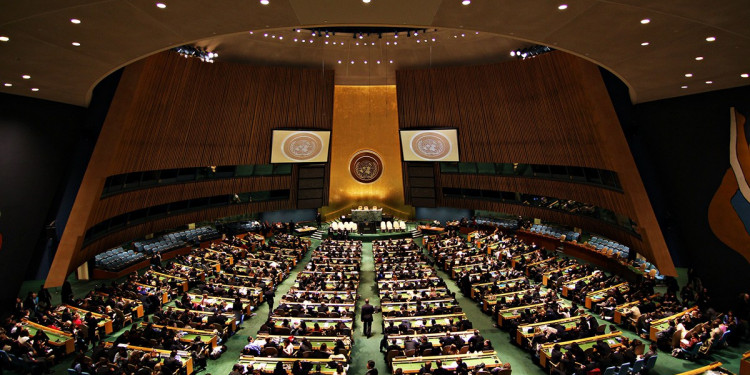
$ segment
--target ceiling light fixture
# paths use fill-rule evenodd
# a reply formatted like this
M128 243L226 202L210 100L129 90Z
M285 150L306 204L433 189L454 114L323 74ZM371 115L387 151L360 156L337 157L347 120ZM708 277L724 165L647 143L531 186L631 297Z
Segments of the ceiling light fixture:
M161 9L165 9L167 7L165 3L163 3L159 2L161 3L156 3L156 6Z
M11 87L13 86L12 83L4 83L4 86L7 87Z
M742 77L740 78L749 78L750 76L750 74L746 73L742 73L740 76Z
M702 61L704 58L705 57L699 56L694 59L697 61Z
M81 20L80 19L72 18L71 20L70 18L70 22L74 24L81 24Z
M10 40L9 37L5 36L0 36L0 41L4 42L8 42Z
M81 46L81 43L77 42L72 42L71 44L74 46L78 47Z
M686 89L689 87L686 85L681 86L682 89Z
M35 92L39 91L39 88L31 88L31 91Z
M693 74L691 73L687 73L686 72L685 77L689 78L693 77Z
M709 81L711 80L704 82L707 84L713 84L713 81Z
M567 4L562 4L558 6L558 9L561 10L565 10L569 7L568 6Z
M23 77L22 78L27 80L31 78L31 76L26 74L25 74L21 76Z
M642 41L641 46L646 46L650 45L650 42L643 42Z
M641 20L640 23L646 25L644 24L648 24L652 21L650 19L646 18L645 18Z
M709 36L708 38L707 36L705 40L708 42L712 42L716 41L717 38L714 36Z
M362 0L363 3L368 4L372 1L370 0Z
M462 0L462 5L466 6L471 4L471 0Z
M260 0L260 4L265 5L267 5L271 2L268 0Z

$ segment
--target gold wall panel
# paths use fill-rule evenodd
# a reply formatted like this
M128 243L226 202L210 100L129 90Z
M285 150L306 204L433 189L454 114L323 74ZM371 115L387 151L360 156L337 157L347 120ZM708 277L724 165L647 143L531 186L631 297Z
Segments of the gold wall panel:
M396 90L394 85L386 86L336 86L334 92L333 122L331 144L329 205L322 210L326 219L348 214L350 209L362 205L384 207L384 211L400 218L411 218L414 214L413 206L405 206L399 136ZM353 156L364 149L375 152L382 160L383 168L382 173L378 179L369 183L361 183L354 178L350 172L350 163Z

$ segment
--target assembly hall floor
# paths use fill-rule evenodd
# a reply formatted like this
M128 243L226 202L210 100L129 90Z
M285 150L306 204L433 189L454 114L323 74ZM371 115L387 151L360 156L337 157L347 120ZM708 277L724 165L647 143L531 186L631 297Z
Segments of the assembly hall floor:
M384 360L384 354L379 351L380 342L383 338L381 325L382 319L381 314L376 314L373 323L373 336L369 338L363 336L359 319L359 309L364 303L364 298L369 298L372 305L379 306L379 300L375 276L371 242L364 242L358 294L357 312L351 352L352 361L348 373L353 375L364 374L367 361L371 359L375 361L380 374L390 374ZM540 375L548 373L532 360L530 354L511 343L507 332L495 327L491 316L484 314L478 304L462 294L456 284L449 275L438 269L438 273L446 282L450 290L455 293L460 305L475 328L480 330L485 338L490 339L500 359L511 364L513 374L519 375L526 374ZM669 353L659 352L658 359L655 367L649 374L665 375L675 374L701 367L716 361L721 361L726 369L738 375L740 358L744 352L750 350L750 342L744 341L740 347L728 347L695 362L671 357ZM249 335L255 336L268 315L268 305L264 303L255 310L256 315L246 320L239 331L225 343L228 349L218 360L209 360L207 368L197 374L228 375L240 355ZM291 273L277 288L275 302L291 288L298 274L311 259L309 251ZM75 296L80 297L105 280L79 281L71 279ZM67 369L74 358L70 355L52 369L56 375L67 375ZM44 281L27 281L19 294L24 297L28 291L36 291ZM60 304L59 290L52 290L53 304ZM632 331L623 330L624 334L632 338L638 338ZM116 332L105 339L109 341L114 340L120 332ZM320 241L313 239L312 249L318 245ZM682 286L686 280L683 276L679 281ZM599 324L610 324L601 320Z

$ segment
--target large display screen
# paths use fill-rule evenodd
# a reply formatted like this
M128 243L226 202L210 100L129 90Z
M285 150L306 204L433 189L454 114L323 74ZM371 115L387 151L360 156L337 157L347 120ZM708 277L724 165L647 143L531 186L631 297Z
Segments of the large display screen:
M459 162L459 157L457 129L440 129L438 130L401 130L400 132L403 160L406 161L444 161Z
M329 153L330 131L281 130L274 130L272 144L271 163L312 163L327 162Z

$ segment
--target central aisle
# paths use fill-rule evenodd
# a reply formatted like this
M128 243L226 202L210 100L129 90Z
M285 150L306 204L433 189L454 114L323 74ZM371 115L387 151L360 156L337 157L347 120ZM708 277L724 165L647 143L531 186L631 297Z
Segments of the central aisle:
M380 305L380 301L375 280L375 275L373 254L371 242L363 242L362 247L362 259L360 271L360 282L358 292L357 310L353 333L354 342L351 353L352 362L349 369L348 374L364 374L366 371L366 365L368 360L374 360L379 373L384 374L391 373L385 363L383 354L379 351L380 342L383 338L382 331L382 315L378 312L373 316L372 331L372 337L368 339L366 336L362 335L362 324L360 320L360 310L366 298L370 298L370 304L376 307Z

